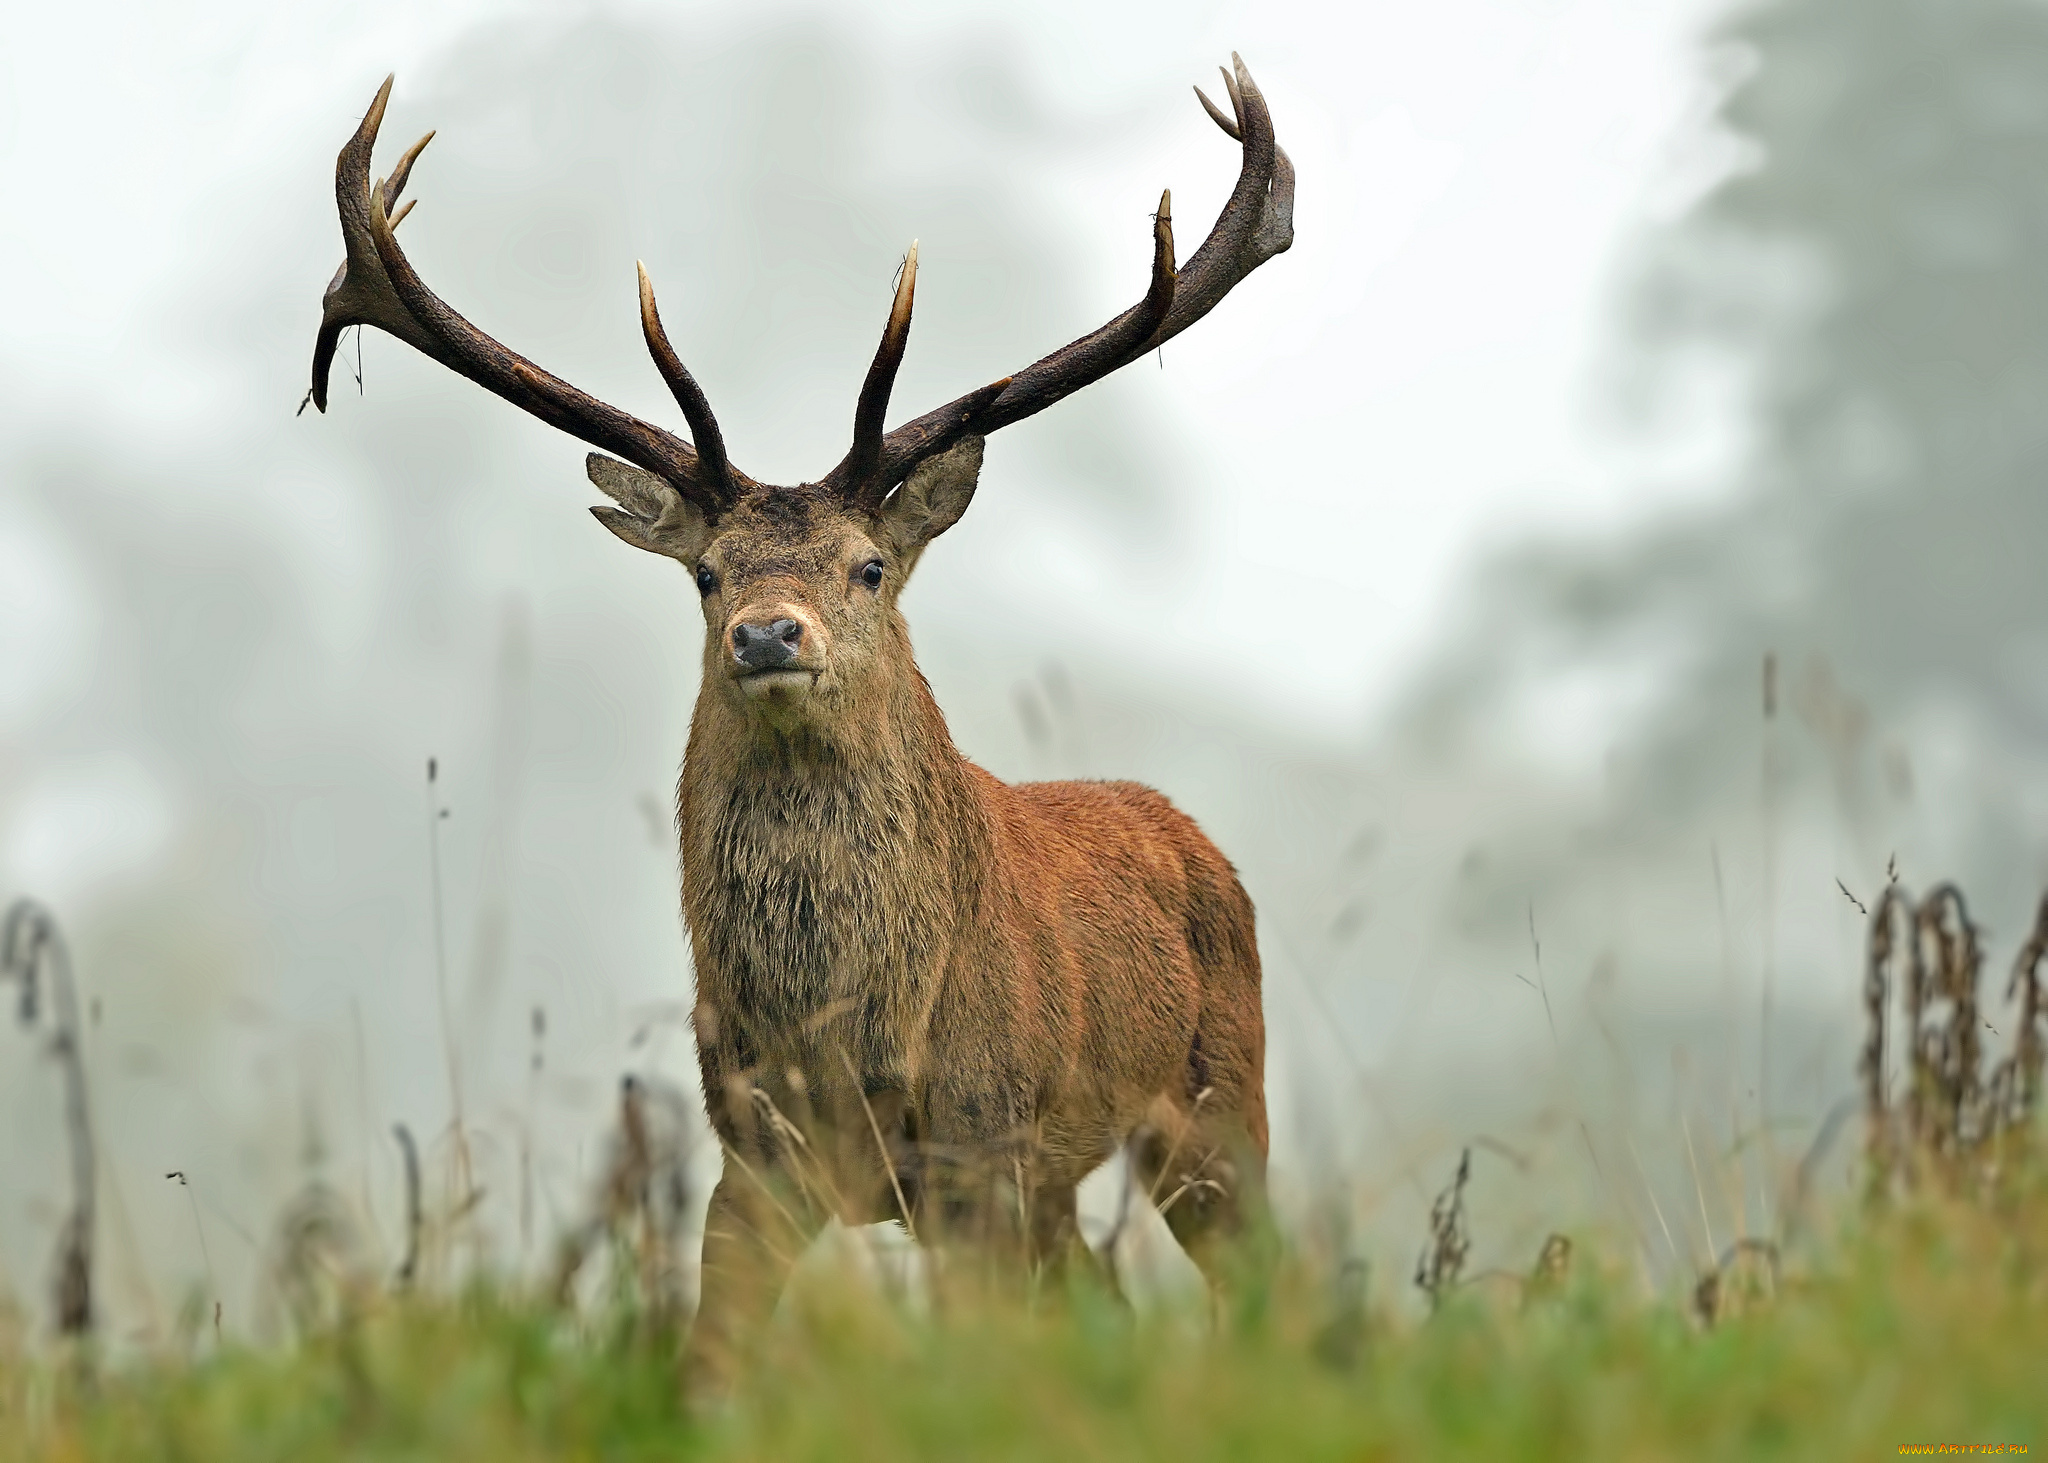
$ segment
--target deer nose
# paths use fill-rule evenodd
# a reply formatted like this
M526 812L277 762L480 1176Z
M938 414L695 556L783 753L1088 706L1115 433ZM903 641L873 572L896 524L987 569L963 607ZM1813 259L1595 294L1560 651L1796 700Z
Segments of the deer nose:
M803 634L802 626L792 618L779 618L765 625L742 623L734 627L731 636L735 659L741 664L753 670L770 669L786 665L795 660L798 654Z

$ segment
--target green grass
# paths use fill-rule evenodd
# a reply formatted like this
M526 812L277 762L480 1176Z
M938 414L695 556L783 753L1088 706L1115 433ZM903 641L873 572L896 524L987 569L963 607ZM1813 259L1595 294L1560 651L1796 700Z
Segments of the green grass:
M626 1317L570 1322L524 1299L480 1288L452 1298L381 1301L354 1322L293 1348L140 1359L90 1372L81 1361L0 1343L0 1460L515 1459L1125 1459L1878 1458L1908 1443L2048 1443L2048 1191L1988 1204L1919 1200L1854 1226L1787 1266L1777 1297L1708 1329L1689 1315L1689 1298L1645 1296L1632 1279L1583 1260L1557 1292L1518 1305L1467 1291L1427 1321L1384 1309L1346 1319L1324 1269L1303 1258L1210 1332L1173 1322L1144 1325L1085 1288L1039 1308L949 1299L942 1320L919 1320L867 1293L817 1288L788 1313L737 1399L716 1414L692 1418L679 1401L670 1347Z

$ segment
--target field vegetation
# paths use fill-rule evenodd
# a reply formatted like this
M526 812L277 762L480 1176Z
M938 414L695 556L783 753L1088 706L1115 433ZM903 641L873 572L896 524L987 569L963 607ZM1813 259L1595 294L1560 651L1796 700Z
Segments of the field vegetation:
M584 1458L826 1459L975 1458L1855 1458L1933 1449L2027 1452L2048 1419L2048 1187L2038 1115L2047 1014L2037 970L2048 950L2048 908L2012 970L2003 1058L1984 1051L1977 991L1983 958L1960 895L1946 888L1917 903L1894 885L1871 915L1860 1189L1837 1213L1787 1203L1779 1233L1740 1239L1706 1272L1658 1286L1605 1234L1553 1234L1523 1272L1468 1275L1465 1163L1438 1198L1413 1276L1377 1286L1347 1248L1340 1205L1283 1236L1278 1265L1257 1267L1214 1312L1135 1312L1087 1273L1034 1289L988 1284L968 1252L949 1254L922 1275L841 1266L795 1289L736 1396L692 1406L676 1363L682 1312L675 1182L648 1143L618 1142L592 1223L564 1238L549 1283L531 1287L484 1273L438 1285L416 1262L457 1233L446 1221L417 1221L397 1277L371 1277L340 1264L319 1202L302 1204L278 1263L292 1339L267 1347L225 1338L194 1305L174 1346L116 1357L98 1348L76 1289L91 1258L68 1241L58 1260L60 1338L32 1337L18 1316L0 1323L0 1463L69 1459ZM622 1132L648 1097L629 1085L621 1098ZM15 949L14 974L35 979L38 951Z
M965 1296L922 1318L857 1287L812 1293L786 1316L741 1394L725 1407L692 1414L678 1399L673 1328L654 1323L625 1296L580 1318L486 1285L445 1297L380 1298L286 1349L192 1348L97 1371L81 1353L27 1357L13 1340L0 1387L0 1459L651 1458L1313 1458L1880 1457L1917 1443L2030 1445L2048 1414L2041 1359L2048 1354L2048 1195L2033 1174L1990 1201L1925 1194L1859 1219L1779 1276L1766 1263L1725 1278L1721 1298L1649 1295L1594 1257L1521 1285L1459 1288L1424 1321L1403 1321L1360 1304L1358 1279L1298 1255L1270 1288L1246 1295L1210 1331L1176 1322L1144 1324L1086 1285L1029 1305Z

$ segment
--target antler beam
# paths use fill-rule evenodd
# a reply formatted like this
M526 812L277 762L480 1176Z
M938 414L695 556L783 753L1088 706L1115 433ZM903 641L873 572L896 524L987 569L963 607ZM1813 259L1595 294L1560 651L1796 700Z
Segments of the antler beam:
M445 304L422 281L395 240L395 228L412 206L391 215L415 159L434 134L430 133L405 154L388 180L370 183L370 159L393 85L388 76L358 129L336 160L336 198L348 256L323 297L323 316L313 360L310 400L324 413L331 365L343 329L372 324L549 424L659 476L714 518L738 497L740 479L725 458L723 444L702 394L667 346L642 272L643 319L652 353L704 449L703 453L674 435L593 398L492 339Z

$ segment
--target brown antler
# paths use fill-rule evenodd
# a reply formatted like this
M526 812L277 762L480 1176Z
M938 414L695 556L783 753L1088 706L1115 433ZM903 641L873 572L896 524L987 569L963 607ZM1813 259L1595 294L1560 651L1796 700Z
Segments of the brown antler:
M876 488L875 473L882 445L885 415L894 380L904 354L911 321L917 267L918 245L914 239L902 263L898 285L883 338L864 383L856 407L853 443L844 466L848 487L870 507L878 506L891 483L879 485L879 492L861 490Z
M726 454L722 436L704 394L672 348L659 319L653 288L643 263L636 261L643 331L649 352L690 426L705 483L726 505L737 500L738 492Z
M309 400L324 413L331 365L342 331L352 325L374 325L544 421L665 479L677 492L714 518L737 499L739 477L729 464L708 405L663 335L644 270L640 273L642 316L649 348L698 439L698 449L659 428L601 402L547 372L477 329L428 290L400 249L393 232L412 205L391 215L414 162L434 133L427 134L402 157L389 179L370 184L370 158L393 83L388 76L361 124L337 159L336 197L348 257L324 293L322 323L316 343Z
M920 463L970 434L987 434L1037 412L1151 351L1207 314L1245 275L1292 244L1293 166L1277 144L1267 105L1240 58L1233 52L1234 72L1222 72L1233 115L1227 118L1197 87L1196 93L1211 118L1244 149L1240 179L1206 240L1181 270L1174 267L1169 193L1163 194L1154 227L1155 253L1151 285L1143 300L1096 331L1061 348L1016 375L974 391L881 437L879 433L888 393L907 338L915 258L913 247L881 347L862 394L853 449L824 481L852 502L873 508Z

